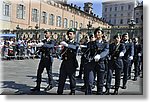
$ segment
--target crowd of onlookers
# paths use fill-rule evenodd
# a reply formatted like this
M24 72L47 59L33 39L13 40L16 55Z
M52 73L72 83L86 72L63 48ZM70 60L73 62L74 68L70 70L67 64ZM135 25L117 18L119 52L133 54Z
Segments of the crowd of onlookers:
M0 38L0 49L1 49L0 51L1 59L21 59L30 58L39 57L37 53L35 52L39 49L38 48L36 45L42 41L38 40L30 39L25 39L19 38L21 39L16 40L16 38L10 38L8 39Z

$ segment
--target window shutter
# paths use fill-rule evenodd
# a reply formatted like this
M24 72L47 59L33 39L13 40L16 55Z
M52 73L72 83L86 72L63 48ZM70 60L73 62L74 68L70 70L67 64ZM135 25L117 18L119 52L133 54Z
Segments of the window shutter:
M34 9L32 9L32 12L31 21L34 21Z
M37 8L37 21L36 22L40 21L39 20L39 10Z
M25 10L26 12L26 7L24 5L23 7L23 19L25 19L26 15Z
M3 14L4 16L5 14L5 9L6 11L5 6L5 2L3 2L3 8L2 6Z
M11 14L11 3L9 6L9 17Z
M16 12L17 10L16 15L18 19L19 17L19 4L17 4L17 8Z
M47 13L45 11L45 24L47 24Z

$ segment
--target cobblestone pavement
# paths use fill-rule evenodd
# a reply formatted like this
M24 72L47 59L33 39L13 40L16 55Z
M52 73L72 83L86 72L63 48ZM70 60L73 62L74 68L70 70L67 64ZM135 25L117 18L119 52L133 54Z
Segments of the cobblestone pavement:
M1 94L8 95L21 95L19 94L28 95L56 95L56 94L58 83L59 69L61 61L57 59L54 59L53 68L53 76L55 84L55 87L49 91L47 92L44 91L44 89L47 85L47 74L45 69L42 76L41 91L39 92L31 92L30 89L31 88L35 86L36 76L36 71L38 66L39 60L40 59L26 59L24 60L10 60L1 61L1 63L3 70L1 73L3 77L1 80L0 84L1 86ZM129 80L127 85L127 89L119 89L119 95L142 95L143 93L143 78L138 77L138 80L136 81ZM77 79L77 89L76 94L79 95L84 95L84 91L79 88L83 85L83 80L81 80ZM67 78L64 90L64 94L67 95L68 95L70 91L69 88L69 81ZM78 75L79 69L77 69L77 71L76 75ZM96 92L96 87L92 90L95 92ZM113 89L110 89L111 93L113 92ZM79 63L80 62L80 58L78 58ZM114 83L114 79L113 81L112 85ZM105 92L105 87L104 90ZM133 76L132 77L133 79Z

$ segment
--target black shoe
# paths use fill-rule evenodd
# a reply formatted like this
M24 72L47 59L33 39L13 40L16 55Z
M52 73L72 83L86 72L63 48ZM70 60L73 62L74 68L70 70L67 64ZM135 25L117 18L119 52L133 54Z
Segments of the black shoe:
M123 84L122 89L126 89L126 85L124 85Z
M113 94L114 95L118 95L118 90L115 90Z
M31 91L40 91L40 88L39 87L35 87L31 89L29 90Z
M48 91L52 89L54 87L52 85L48 85L44 90L44 91Z
M95 88L95 84L93 84L92 87L93 90Z
M137 77L134 77L133 81L137 81Z
M113 85L112 84L111 89L115 89L115 85Z
M83 78L79 75L75 77L78 79L82 79Z
M110 94L109 89L107 89L104 94L107 95L109 95Z
M131 76L128 76L128 80L132 79L131 78Z
M83 85L82 87L81 85L81 90L84 90L85 89L85 85Z
M64 95L61 93L56 93L59 95Z
M69 95L75 95L75 92L70 92Z

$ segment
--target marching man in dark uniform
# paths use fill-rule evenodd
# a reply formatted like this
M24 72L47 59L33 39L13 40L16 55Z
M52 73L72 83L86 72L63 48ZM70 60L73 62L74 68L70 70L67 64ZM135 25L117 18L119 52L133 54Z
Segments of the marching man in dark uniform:
M84 55L85 51L86 51L87 47L88 38L83 38L83 40L82 38L80 42L81 54L81 60L80 67L79 74L76 78L82 79L82 75L84 71L84 66L86 59Z
M75 75L77 66L78 68L78 63L76 57L78 46L78 45L74 40L76 32L76 31L77 30L72 28L68 30L67 35L69 39L69 40L65 42L66 41L62 41L60 44L64 46L64 48L61 54L62 56L62 60L63 60L61 64L60 70L59 81L57 93L60 95L63 94L63 91L65 83L67 76L69 77L70 83L70 88L71 90L70 95L75 95L76 82Z
M133 61L134 52L134 48L133 43L131 43L128 41L129 39L128 33L126 33L122 35L122 43L124 43L126 49L126 53L124 54L123 61L124 66L123 71L124 74L123 79L123 85L122 89L126 89L126 86L128 78L128 72L131 62L132 59Z
M120 35L116 35L112 38L114 39L114 43L110 44L109 49L109 78L107 78L108 80L107 79L106 92L108 92L104 94L109 94L109 90L111 85L112 76L113 74L113 70L115 70L115 88L114 95L117 95L118 94L118 90L120 85L121 74L123 67L123 62L122 57L123 57L126 50L124 44L120 43Z
M44 30L45 36L46 39L42 40L42 43L37 44L37 47L40 47L40 50L39 50L41 53L41 59L37 70L37 74L36 87L35 86L32 90L31 88L31 91L40 91L40 87L42 75L41 75L43 72L44 68L46 68L48 76L48 82L49 86L48 84L47 88L45 88L45 91L47 91L53 88L53 84L52 69L52 62L53 62L52 58L51 51L54 47L54 43L50 38L51 34L50 32L46 30L45 32Z
M134 46L134 58L133 56L134 69L135 73L134 71L134 77L133 81L136 81L138 76L139 76L140 70L140 62L142 54L142 48L141 44L138 43L138 38L134 38L133 40Z
M96 40L92 42L89 42L89 44L87 44L87 51L89 48L89 53L86 54L90 56L88 58L88 62L85 66L85 76L86 80L85 84L86 88L85 94L87 95L91 95L92 93L92 86L95 78L94 75L97 75L97 95L102 95L103 93L103 87L104 81L105 69L104 58L108 55L109 51L109 44L103 41L102 42L102 38L103 32L101 28L96 28L94 32L94 37L95 35Z

